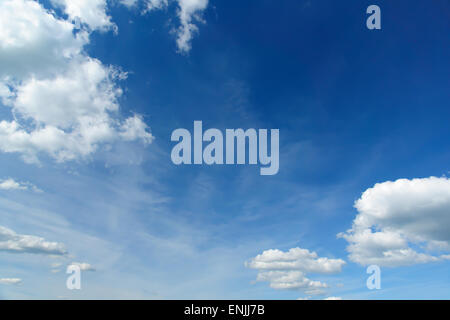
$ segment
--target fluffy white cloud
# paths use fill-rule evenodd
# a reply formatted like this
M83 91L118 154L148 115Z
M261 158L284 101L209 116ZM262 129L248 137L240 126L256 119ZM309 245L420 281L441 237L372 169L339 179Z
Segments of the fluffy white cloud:
M22 183L16 182L16 181L10 178L5 180L0 180L0 189L5 190L25 190L28 188Z
M105 31L111 28L116 28L112 22L110 16L108 16L106 12L107 8L107 0L51 0L51 2L54 6L61 7L68 16L70 20L76 23L84 23L88 25L90 29L94 30L98 30Z
M0 3L0 13L4 19L0 19L0 65L7 64L6 68L0 68L0 97L3 104L9 107L14 115L14 121L0 121L0 150L4 152L13 152L20 153L26 162L39 162L39 153L46 153L58 161L64 161L87 157L97 150L99 145L120 140L128 141L140 140L147 144L154 140L147 126L138 115L122 120L120 116L118 100L122 93L116 82L126 78L126 74L113 67L104 66L99 60L91 58L82 51L84 45L88 43L89 30L76 30L76 26L70 22L56 17L35 1L19 0L6 0ZM88 20L93 19L105 27L109 25L104 19L96 20L99 11L105 12L105 1L54 1L63 6L70 16L78 16L93 28L100 28L100 25L94 25Z
M74 262L70 264L70 265L79 267L81 271L96 271L96 270L93 266L88 263L84 262L82 263L76 262Z
M37 254L58 255L62 255L66 254L65 246L61 243L55 242L51 242L47 241L43 238L31 235L24 235L18 234L11 230L0 225L0 251L3 251L15 253L33 253Z
M0 180L0 189L3 190L31 190L39 193L43 191L41 190L34 185L28 182L18 182L11 178L9 178L4 180Z
M32 77L16 87L16 97L9 103L14 113L20 115L24 120L29 120L34 124L32 128L25 128L15 120L10 122L0 121L0 150L7 152L20 152L26 162L37 162L39 152L46 152L59 162L85 157L96 151L99 144L104 143L110 143L121 139L127 141L140 139L146 144L152 142L153 136L148 132L148 128L140 116L134 116L127 119L122 123L114 116L119 110L117 99L122 93L121 89L116 87L115 82L121 74L114 69L103 66L99 60L87 58L82 61L73 61L67 71L52 78L39 80Z
M350 260L363 265L376 264L380 266L398 266L437 261L450 257L441 253L450 251L450 179L446 178L431 177L420 179L402 179L377 184L363 193L360 199L355 202L355 207L358 212L351 229L337 236L349 241L348 249Z
M0 284L11 285L17 285L22 283L22 279L16 278L0 278Z
M328 285L319 281L310 280L307 276L308 273L331 274L341 272L344 261L340 259L331 259L324 257L319 257L315 252L311 252L307 249L293 248L286 252L278 250L267 250L246 263L246 266L258 270L257 281L268 281L273 289L299 289L310 295L324 294Z
M119 135L123 140L127 141L131 141L141 139L145 143L151 143L154 138L148 131L148 127L142 119L140 115L135 114L134 116L128 118L121 124L120 128Z
M304 273L300 271L260 271L257 277L257 281L265 281L270 283L270 287L277 289L303 289L308 294L323 294L325 289L328 287L326 284L319 281L315 281L308 279Z
M35 121L38 126L48 125L65 129L79 125L82 119L93 118L101 122L108 121L108 112L114 112L118 110L117 98L121 95L122 91L115 87L116 72L104 66L98 60L88 58L82 61L73 61L65 72L54 77L40 80L32 76L22 84L16 87L16 97L11 104L13 111L26 119Z
M74 34L74 25L67 21L57 18L35 1L15 0L1 0L0 5L0 89L0 94L5 95L9 89L2 81L11 80L21 80L30 75L41 76L51 74L64 68L68 60L80 54L84 45L88 43L88 35L84 30Z

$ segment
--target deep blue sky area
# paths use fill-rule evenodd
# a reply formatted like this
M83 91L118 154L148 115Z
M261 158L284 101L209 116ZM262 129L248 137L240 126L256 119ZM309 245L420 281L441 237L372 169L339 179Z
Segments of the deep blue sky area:
M131 74L125 84L127 88L125 105L152 118L152 129L163 143L170 143L168 138L175 127L192 127L193 120L200 119L209 127L250 127L261 124L279 128L286 133L280 141L285 145L302 139L318 143L328 150L335 148L340 161L331 161L319 171L327 173L325 179L330 182L331 171L344 175L373 152L387 158L379 168L383 177L395 178L387 171L391 166L394 173L407 177L417 176L415 163L406 159L422 157L421 167L428 162L427 155L438 156L432 151L441 150L445 143L442 139L448 132L449 65L448 20L445 11L449 6L443 1L436 1L431 5L421 1L413 3L400 1L379 3L383 8L383 30L369 31L365 26L365 9L370 2L341 4L329 1L317 1L313 4L300 2L249 1L244 3L217 1L205 13L206 24L200 26L201 36L194 38L192 51L186 56L177 54L172 39L167 36L166 15L159 11L139 18L133 11L124 13L120 8L113 8L112 13L119 28L119 34L95 34L89 52L106 63L119 65ZM445 173L447 158L443 153L442 168L433 159L429 169ZM242 117L244 107L253 119ZM409 164L414 166L411 173L400 171L407 168ZM321 175L308 178L317 182ZM245 105L228 107L232 103ZM377 144L381 150L373 151Z
M295 299L310 294L293 290L276 290L263 281L256 281L257 270L245 267L245 262L268 249L306 248L322 257L346 260L342 273L327 275L307 274L311 278L329 283L328 295L352 299L450 298L449 260L383 269L383 290L370 291L366 289L366 268L348 259L347 242L335 235L350 229L357 213L354 203L365 190L385 181L446 176L450 171L450 41L450 4L447 0L417 1L344 1L322 0L294 1L252 0L246 1L210 0L191 42L191 51L180 53L176 45L177 9L174 5L142 14L140 6L128 9L116 2L108 4L108 12L119 31L93 31L84 53L128 73L128 78L117 83L125 92L119 99L122 118L140 114L156 140L146 148L136 144L119 143L84 160L58 163L44 155L40 166L23 163L17 154L1 153L1 177L15 177L23 181L31 181L45 191L41 194L0 194L4 202L0 210L20 210L14 203L38 208L35 218L42 214L50 221L55 213L65 218L59 223L78 232L65 239L66 245L77 253L77 259L90 259L101 267L86 276L87 287L80 294L64 290L64 272L52 276L47 269L44 279L53 288L41 296L50 297L55 294L78 298L100 297L108 291L113 297ZM263 128L280 130L280 170L276 176L259 176L259 166L175 166L169 157L174 144L170 139L173 130L184 127L192 132L194 120L202 120L204 128ZM0 297L41 297L32 290L41 283L26 270L44 270L49 263L38 260L24 268L20 258L12 258L10 264L0 268L1 272L14 271L24 280L22 287L0 288ZM368 30L366 8L373 3L381 8L381 30ZM23 234L37 234L29 220L23 224L9 215L2 223ZM61 241L43 226L41 236ZM11 113L2 108L0 119L11 119ZM83 233L88 239L76 242ZM48 1L42 1L47 9L52 7Z

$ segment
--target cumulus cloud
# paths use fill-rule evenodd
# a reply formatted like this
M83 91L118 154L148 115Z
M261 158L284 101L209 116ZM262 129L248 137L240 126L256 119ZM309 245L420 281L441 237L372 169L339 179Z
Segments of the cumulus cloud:
M16 182L16 181L10 178L5 180L0 180L0 189L5 190L25 190L28 188L22 183Z
M22 279L18 278L0 278L0 284L9 285L18 285L22 283Z
M107 9L107 1L105 0L51 0L51 3L55 6L62 8L68 16L70 20L76 23L83 23L88 25L90 29L95 30L105 31L111 28L116 28L114 24L111 20L111 17L107 15L106 11Z
M296 289L304 291L307 295L317 295L324 294L328 284L318 281L311 280L307 277L307 273L330 274L341 272L344 261L340 259L331 259L324 257L319 257L315 252L311 252L307 249L293 248L286 252L278 250L267 250L246 263L246 266L258 270L257 281L264 281L269 282L270 286L275 289Z
M41 80L32 77L16 88L16 99L10 104L14 112L27 119L35 121L38 126L48 125L65 129L78 125L83 118L94 118L103 121L107 120L109 112L114 112L118 110L117 98L121 95L122 91L115 87L116 74L109 68L103 66L99 60L88 58L82 61L74 61L66 72L53 77Z
M145 123L140 115L135 114L134 116L128 118L121 124L119 132L119 136L126 141L131 141L141 139L145 143L151 143L154 138L148 131L148 127Z
M0 190L31 190L39 193L43 191L41 190L34 185L28 182L16 182L13 178L9 178L4 180L0 180Z
M34 1L16 0L2 0L0 4L0 93L3 97L7 94L12 95L11 90L6 84L6 80L22 80L31 75L40 77L55 73L65 68L68 61L82 52L82 47L88 43L88 34L84 31L80 31L75 34L74 25L68 21L56 18L53 14L44 9L40 4Z
M257 281L262 281L269 282L271 288L276 289L303 289L308 294L323 294L328 285L319 281L314 281L307 278L305 273L300 271L294 271L290 270L288 271L260 271L257 276Z
M65 247L62 243L54 242L49 242L43 238L31 235L23 235L15 233L14 231L0 225L0 251L15 253L32 253L36 254L57 255L65 255L66 253Z
M153 140L148 127L138 114L126 119L121 118L118 100L123 91L118 85L118 81L125 79L127 74L115 67L105 66L101 62L86 55L82 49L89 41L90 29L77 29L76 25L67 20L56 17L53 13L46 10L37 2L22 0L4 0L0 5L2 19L0 19L0 59L0 65L5 64L6 68L0 68L0 96L2 103L11 109L15 120L0 122L0 151L19 153L26 162L39 163L39 154L45 153L60 162L87 157L96 151L99 145L119 141L141 140L146 145ZM69 17L77 17L95 29L108 27L110 19L97 20L100 11L104 12L106 5L104 1L70 1L54 0L53 3L64 6ZM102 22L101 26L93 24L90 20Z
M381 266L393 267L438 261L449 258L449 254L441 254L450 252L450 179L432 177L420 179L402 179L375 184L373 188L368 188L354 204L358 212L351 229L337 236L346 240L350 243L347 248L350 260L363 265L375 264Z
M83 263L77 262L73 262L69 265L71 266L75 266L79 267L81 271L96 271L96 270L93 266L88 263L84 262Z

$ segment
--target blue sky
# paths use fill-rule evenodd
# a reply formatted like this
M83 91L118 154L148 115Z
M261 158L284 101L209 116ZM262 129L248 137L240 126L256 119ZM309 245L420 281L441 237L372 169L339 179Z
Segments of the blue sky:
M339 297L343 299L449 299L450 206L449 152L450 45L448 41L450 5L445 1L356 1L349 3L325 0L309 1L226 1L222 0L120 1L95 0L78 7L71 0L7 1L0 5L0 59L0 226L0 287L1 299L116 298L175 299L283 299ZM202 120L204 128L276 128L280 130L280 171L274 176L259 176L259 166L175 165L171 162L171 132L179 127L193 131L193 121ZM82 290L67 290L65 266L77 262L91 265L82 274ZM382 30L366 29L366 8L373 3L381 7ZM382 271L381 290L366 289L367 265L380 265ZM20 31L21 23L35 28Z

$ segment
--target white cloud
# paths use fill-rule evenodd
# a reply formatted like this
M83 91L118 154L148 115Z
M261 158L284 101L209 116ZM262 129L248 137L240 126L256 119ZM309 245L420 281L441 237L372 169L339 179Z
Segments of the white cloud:
M342 298L341 297L331 296L324 299L325 300L342 300Z
M105 0L51 0L51 2L54 6L61 7L68 16L70 20L76 23L84 23L88 25L90 29L95 30L105 31L111 28L116 28L112 22L110 16L108 16L106 12L107 8L107 1Z
M17 285L22 283L22 279L16 278L0 278L0 284L9 285Z
M57 18L35 1L15 0L2 0L0 4L0 89L0 94L4 96L8 87L1 81L10 80L21 80L32 74L38 77L60 71L71 58L80 54L84 45L88 43L88 35L85 31L81 31L74 35L74 25L67 21Z
M28 182L16 182L13 178L9 178L4 180L0 180L0 189L3 190L31 190L39 193L43 191L41 190L34 185Z
M202 22L201 16L201 12L207 8L208 4L208 0L178 0L179 8L178 14L180 21L181 25L177 31L178 38L177 39L177 43L178 49L182 52L189 52L191 48L191 41L195 33L198 32L198 26L193 22Z
M336 297L330 296L332 297L327 297L321 300L342 300L342 298L340 297ZM311 297L301 297L296 300L311 300Z
M88 263L85 262L81 263L77 262L73 262L69 265L76 266L78 266L79 267L81 271L96 271L96 270L93 266Z
M450 179L446 178L431 177L420 179L402 179L376 184L373 188L367 189L355 203L355 207L358 212L351 229L337 235L349 242L347 249L351 261L364 265L373 264L392 267L437 261L447 259L449 255L441 255L441 251L450 252Z
M138 2L140 0L120 0L120 3L130 8L130 7L134 7Z
M168 5L168 0L146 0L145 3L146 9L145 7L145 12L152 10L161 9L166 8Z
M322 294L324 289L328 288L327 284L323 283L319 281L315 281L308 279L304 273L300 271L274 271L259 271L257 278L257 281L262 281L269 282L271 288L276 289L303 289L306 293L311 294Z
M24 235L18 234L11 230L0 225L0 251L4 251L14 253L33 253L37 254L58 255L62 255L66 254L65 246L61 243L55 242L51 242L47 241L43 238L31 235Z
M0 64L9 65L0 72L0 96L2 103L11 108L15 120L0 122L0 151L20 153L25 161L39 163L39 153L46 153L59 162L84 158L95 152L99 145L119 141L142 140L146 145L154 139L139 114L121 121L118 100L123 91L117 85L118 81L126 78L126 73L120 72L117 68L104 66L99 60L91 58L82 51L83 46L88 43L89 30L75 31L76 27L70 22L57 18L36 2L21 0L7 1L0 3L1 15L6 19L0 19L0 58L6 57L6 61L0 59ZM80 12L89 20L104 8L104 1L70 1L65 8L75 16Z
M276 250L267 250L257 256L247 263L247 266L255 269L266 270L300 270L307 273L315 273L330 274L340 272L342 267L346 263L340 259L333 259L318 257L317 253L308 251L310 250L304 249L296 247L298 248L293 248L286 252L275 249Z
M331 296L329 297L327 297L321 300L342 300L342 298L341 297ZM311 300L311 297L301 297L296 300Z
M132 117L127 118L121 125L120 128L119 135L123 140L127 141L131 141L141 139L145 143L151 143L154 138L148 131L148 127L142 119L143 118L139 115L136 114Z
M79 125L83 118L96 118L102 122L108 120L108 112L114 112L118 110L117 98L121 95L122 91L115 86L116 73L109 68L105 67L97 59L87 59L82 61L73 61L67 71L54 77L41 80L32 77L16 88L16 99L12 102L13 112L20 114L23 118L31 120L41 127L47 125L66 129Z
M27 188L24 184L17 182L14 180L10 178L5 180L0 180L0 189L5 190L26 190Z
M176 41L179 52L186 53L191 50L191 42L194 36L198 31L197 23L204 23L202 17L202 13L208 6L208 0L143 0L144 6L145 6L144 13L154 10L159 10L168 7L169 3L172 2L177 4L177 16L178 16L180 25L175 31L177 37ZM138 0L122 0L121 2L128 7L133 7Z
M299 289L310 295L315 295L324 294L328 285L319 281L310 280L307 276L308 273L331 274L341 272L342 266L346 263L340 259L331 259L318 256L315 252L311 252L307 249L293 248L286 252L278 250L267 250L246 263L248 268L258 269L257 281L268 281L273 289Z

